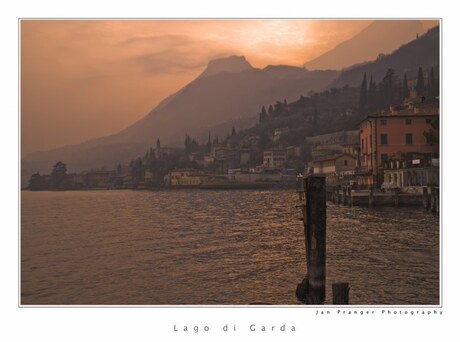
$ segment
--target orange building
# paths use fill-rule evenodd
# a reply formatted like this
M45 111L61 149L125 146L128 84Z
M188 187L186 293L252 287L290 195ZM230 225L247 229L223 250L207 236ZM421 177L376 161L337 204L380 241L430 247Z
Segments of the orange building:
M439 120L439 104L421 102L416 104L411 103L402 107L391 106L389 111L385 111L381 113L369 116L360 123L360 160L361 182L366 185L375 186L379 186L383 181L383 170L386 162L396 157L400 159L406 157L410 158L411 154L424 155L434 158L438 158L439 154L439 143L434 143L427 138L425 134L433 129L432 124L435 120Z

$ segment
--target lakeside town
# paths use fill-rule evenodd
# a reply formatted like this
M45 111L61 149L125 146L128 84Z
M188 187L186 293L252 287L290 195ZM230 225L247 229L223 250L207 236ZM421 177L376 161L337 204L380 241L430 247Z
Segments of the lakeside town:
M177 189L182 188L229 189L279 187L295 187L297 176L324 175L328 186L350 187L356 189L397 190L401 193L422 193L423 187L439 187L439 98L433 70L424 72L420 67L418 76L408 80L406 74L403 83L403 98L400 105L390 104L386 110L372 112L359 121L354 129L342 130L319 135L303 136L298 144L289 145L293 135L299 136L299 130L294 127L275 127L269 134L261 135L252 134L251 128L237 133L235 129L222 141L209 135L207 143L201 144L187 135L182 148L162 147L160 139L156 139L155 148L150 147L143 156L124 164L120 163L111 170L101 169L78 173L67 173L66 163L59 161L53 167L50 175L32 174L28 190L134 189ZM271 121L276 124L277 117L290 112L296 104L285 103L277 102L267 110L263 107L259 115L259 126ZM368 85L365 74L360 91L360 106L367 106L372 95L372 78ZM354 118L361 108L350 109L346 108L343 115L345 120Z
M129 102L134 92L144 91L147 83L133 80L126 98L118 99L112 91L100 100L106 104L117 99L130 124L117 132L95 107L91 112L79 107L62 107L62 116L91 115L94 120L75 130L79 142L25 153L21 165L21 302L25 304L154 305L350 305L438 305L440 298L440 251L439 236L441 147L439 26L423 27L422 23L374 21L345 44L353 60L328 66L327 60L339 61L348 56L340 44L324 57L297 66L265 63L252 65L240 51L207 57L195 70L192 81L182 87L158 83L170 95L153 94L163 100L137 121L132 114L139 99ZM368 56L356 57L385 34L392 46L375 48ZM105 133L90 133L98 118L106 121ZM394 38L403 31L408 36L402 40Z

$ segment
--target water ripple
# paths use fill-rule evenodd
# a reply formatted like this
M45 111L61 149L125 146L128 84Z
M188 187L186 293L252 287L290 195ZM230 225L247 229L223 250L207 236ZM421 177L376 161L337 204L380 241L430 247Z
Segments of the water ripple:
M278 304L296 304L295 288L306 272L303 226L299 220L300 210L293 207L299 202L293 191L215 191L191 190L150 192L140 191L22 192L21 257L21 299L23 304L243 304L255 302ZM327 302L331 303L331 283L345 281L351 284L350 300L351 304L439 304L439 219L418 209L408 208L348 208L328 203L327 250Z

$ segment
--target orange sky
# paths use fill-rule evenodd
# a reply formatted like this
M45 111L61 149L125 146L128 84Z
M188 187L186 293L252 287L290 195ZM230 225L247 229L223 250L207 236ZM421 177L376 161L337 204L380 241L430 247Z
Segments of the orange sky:
M165 20L145 21L119 20L115 21L103 20L44 21L24 20L21 24L21 90L22 156L37 150L43 150L84 141L88 139L117 132L144 116L160 101L196 77L206 66L210 59L232 55L244 55L253 66L262 68L270 64L301 65L329 50L341 42L352 37L371 22L364 20L218 20L185 20L177 21Z

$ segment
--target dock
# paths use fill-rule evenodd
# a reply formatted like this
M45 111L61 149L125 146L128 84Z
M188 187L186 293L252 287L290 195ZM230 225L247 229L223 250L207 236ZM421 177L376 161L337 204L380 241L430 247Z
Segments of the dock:
M365 190L360 189L356 190L350 187L328 186L326 189L326 197L327 201L352 207L357 206L371 207L374 206L392 206L396 207L401 206L415 206L424 207L427 211L431 211L435 213L439 213L439 205L440 199L438 187L423 187L422 192L406 193L396 190L398 189L383 192L383 191L371 189Z

